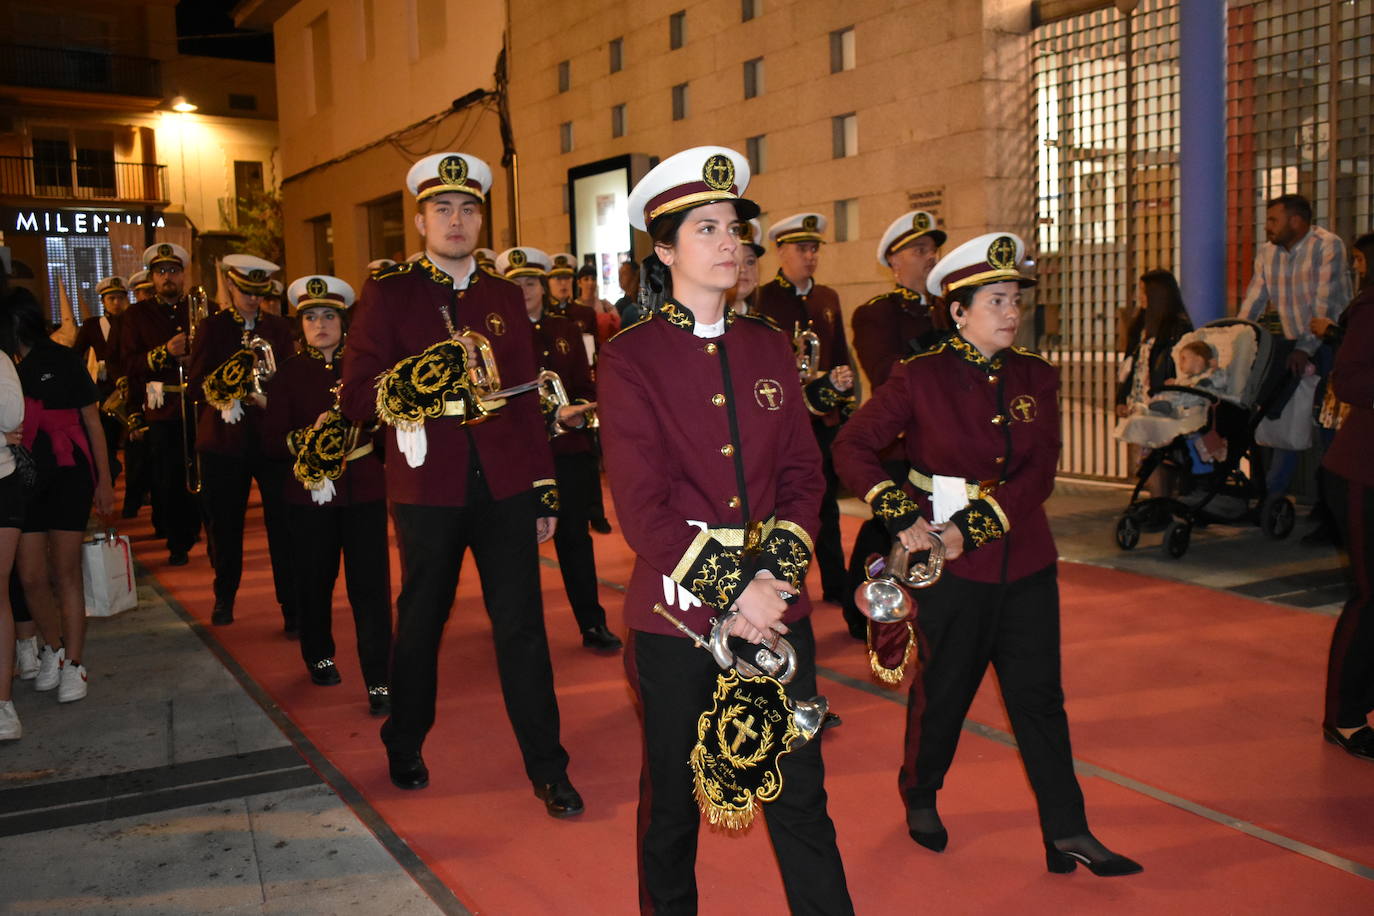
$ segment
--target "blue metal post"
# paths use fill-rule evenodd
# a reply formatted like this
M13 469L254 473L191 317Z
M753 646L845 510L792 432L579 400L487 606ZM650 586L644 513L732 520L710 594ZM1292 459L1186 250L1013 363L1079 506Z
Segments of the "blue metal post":
M1185 303L1196 326L1227 315L1230 311L1226 297L1226 119L1225 114L1226 0L1181 0L1179 21L1180 43L1180 218L1181 228L1179 277Z

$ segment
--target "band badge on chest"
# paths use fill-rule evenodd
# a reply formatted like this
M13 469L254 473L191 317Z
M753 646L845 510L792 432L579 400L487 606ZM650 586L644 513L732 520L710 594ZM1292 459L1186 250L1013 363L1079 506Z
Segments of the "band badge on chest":
M568 341L562 337L558 337L555 342L555 348L560 355L568 355L571 351L571 347Z
M506 331L506 324L503 318L498 314L493 312L487 315L484 323L493 336L503 336Z
M770 411L775 411L781 409L783 402L783 391L780 384L776 380L768 379L759 379L753 386L754 396L759 406Z
M1031 422L1035 420L1037 413L1037 402L1033 396L1023 394L1018 396L1011 402L1009 412L1014 421Z

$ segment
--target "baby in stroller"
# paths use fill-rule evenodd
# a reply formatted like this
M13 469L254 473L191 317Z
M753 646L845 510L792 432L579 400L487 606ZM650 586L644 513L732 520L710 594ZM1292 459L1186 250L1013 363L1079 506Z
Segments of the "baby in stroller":
M1216 353L1210 344L1197 338L1183 343L1178 350L1176 360L1179 376L1168 380L1166 384L1180 388L1204 389L1217 395L1227 389L1228 372L1217 365ZM1206 397L1189 391L1167 390L1149 402L1148 408L1151 413L1171 417L1179 417L1186 408L1199 406L1204 407L1210 402Z

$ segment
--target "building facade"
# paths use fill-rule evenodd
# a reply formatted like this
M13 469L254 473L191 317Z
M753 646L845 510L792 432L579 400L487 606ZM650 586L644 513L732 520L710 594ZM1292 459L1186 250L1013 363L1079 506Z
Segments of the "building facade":
M238 218L237 200L254 191L274 188L278 180L275 81L270 64L179 55L177 49L174 0L69 0L60 5L8 0L0 3L0 20L10 38L0 52L0 231L13 257L16 282L28 284L58 315L59 282L84 316L100 312L94 287L103 276L134 271L142 243L159 234L183 243L204 239L205 260L226 249Z

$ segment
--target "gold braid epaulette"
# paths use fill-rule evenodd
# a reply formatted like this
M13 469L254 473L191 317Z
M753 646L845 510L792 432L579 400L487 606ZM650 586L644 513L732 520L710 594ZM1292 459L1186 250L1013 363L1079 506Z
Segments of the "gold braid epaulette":
M377 415L381 421L399 430L412 431L421 428L426 420L443 416L446 396L470 397L466 373L467 357L462 343L446 339L430 346L419 354L404 358L378 377L376 401Z
M292 474L309 490L319 489L326 479L338 480L344 472L347 457L354 447L357 434L356 428L334 408L326 412L324 422L318 427L309 427L294 431L289 436L289 441L295 444L297 452Z
M252 351L244 349L238 351L208 375L201 385L209 405L220 410L229 408L234 400L244 400L249 392L251 375L256 357Z

